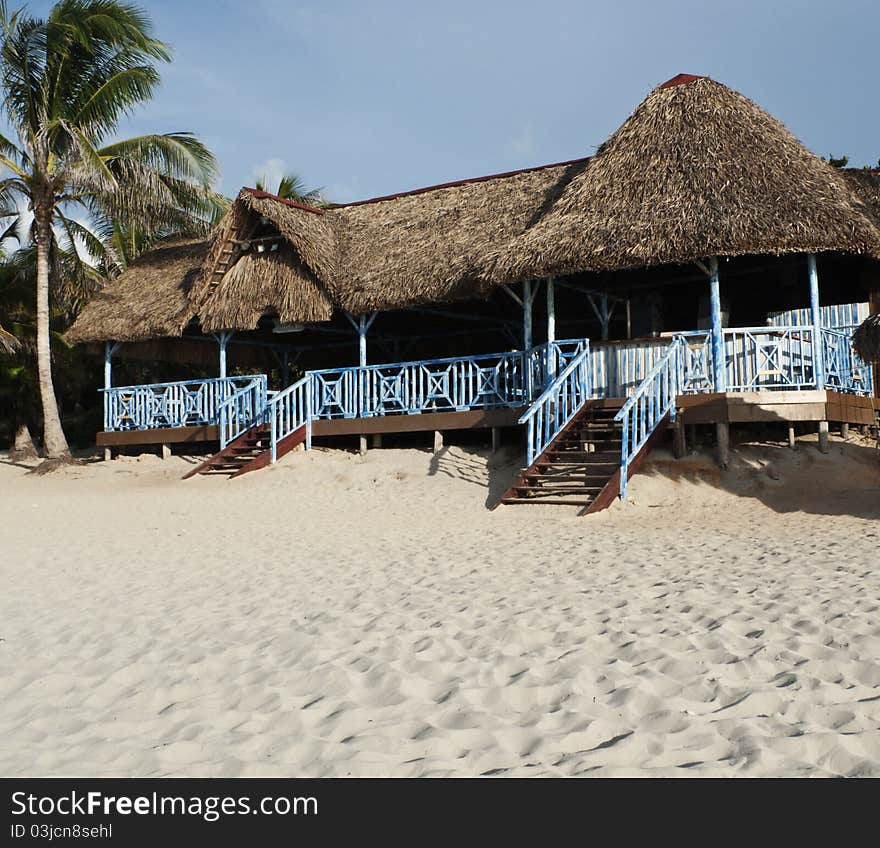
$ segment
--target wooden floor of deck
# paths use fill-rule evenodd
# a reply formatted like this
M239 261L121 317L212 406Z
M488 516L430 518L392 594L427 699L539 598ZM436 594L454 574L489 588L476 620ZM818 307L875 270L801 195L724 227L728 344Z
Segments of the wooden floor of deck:
M721 393L678 396L677 403L684 423L688 424L828 421L856 425L876 424L876 412L880 407L880 399L828 391L761 391L745 393ZM498 409L346 418L314 421L312 427L312 437L323 437L461 430L515 426L523 408ZM207 442L218 441L219 434L217 426L202 426L140 430L103 431L96 434L96 444L100 447L116 447ZM624 398L609 398L593 402L599 405L620 406Z

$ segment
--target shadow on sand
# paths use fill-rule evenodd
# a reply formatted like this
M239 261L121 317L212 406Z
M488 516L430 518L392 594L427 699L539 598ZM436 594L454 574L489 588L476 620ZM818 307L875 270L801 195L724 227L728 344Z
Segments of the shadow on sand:
M827 454L820 453L815 437L799 440L794 451L782 443L744 442L732 449L729 469L721 472L709 453L700 453L675 461L666 450L656 451L648 460L641 474L673 485L682 480L710 486L744 498L755 499L778 513L804 512L809 514L880 519L880 450L866 440L845 441L832 436ZM694 490L693 497L699 497L699 490Z
M504 446L494 453L485 448L479 449L470 447L448 446L431 456L428 475L433 476L440 474L488 488L485 505L488 509L496 506L504 493L515 480L525 459L523 452L510 446Z

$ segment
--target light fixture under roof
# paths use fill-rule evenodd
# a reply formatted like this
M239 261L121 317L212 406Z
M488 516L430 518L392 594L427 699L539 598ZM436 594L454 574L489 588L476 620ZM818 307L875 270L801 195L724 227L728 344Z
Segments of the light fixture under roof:
M304 325L300 323L293 323L287 324L281 323L276 320L272 330L273 333L280 334L303 332L304 328Z

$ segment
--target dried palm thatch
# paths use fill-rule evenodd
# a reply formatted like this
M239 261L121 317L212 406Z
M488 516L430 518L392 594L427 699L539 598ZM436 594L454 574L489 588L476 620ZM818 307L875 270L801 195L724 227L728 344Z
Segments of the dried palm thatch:
M484 296L487 289L468 272L486 252L512 239L556 200L566 185L586 170L588 159L579 160L447 185L363 203L338 207L327 214L339 218L340 247L339 276L335 286L339 303L353 314Z
M327 321L331 318L333 307L330 299L321 285L288 244L284 243L278 251L262 253L250 252L243 255L224 276L219 285L213 288L204 302L197 306L202 330L207 332L223 330L250 330L256 328L261 317L267 314L276 316L283 323L297 323Z
M791 252L843 251L880 256L880 234L870 212L844 175L808 151L782 124L744 96L711 79L681 75L654 90L597 153L584 173L572 180L560 198L525 234L489 253L476 270L493 283L589 270L612 270L685 262L713 255L776 254Z
M872 314L854 331L852 341L853 347L858 356L866 362L873 363L880 363L880 314Z
M117 278L107 282L85 307L66 335L67 340L74 343L109 340L132 341L163 337L179 336L195 313L188 295L199 280L209 244L200 238L167 243L145 253Z
M880 227L880 171L857 168L840 171L846 176L858 198L862 201L872 214L874 220Z
M330 284L335 279L338 253L336 221L321 209L310 207L254 190L244 189L239 194L237 202L254 215L263 217L272 222L282 236L295 246L303 261L316 277Z

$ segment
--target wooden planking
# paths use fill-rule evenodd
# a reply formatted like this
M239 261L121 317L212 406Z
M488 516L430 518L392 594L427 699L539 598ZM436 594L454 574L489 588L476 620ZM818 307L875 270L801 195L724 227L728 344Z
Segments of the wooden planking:
M109 446L148 445L194 442L219 441L219 428L215 425L202 425L185 427L138 430L104 431L96 433L96 443L98 447Z
M875 403L877 399L834 392L829 391L826 407L826 420L837 422L861 425L873 425L876 421Z
M314 420L312 424L312 437L337 436L385 433L395 433L487 428L516 425L523 409L505 409L473 410L460 412L426 413L410 415L393 415L325 420Z
M828 420L853 424L874 424L876 403L874 399L831 391L811 391L784 392L776 391L678 396L677 403L685 424L720 423L761 423L785 421L798 422Z

